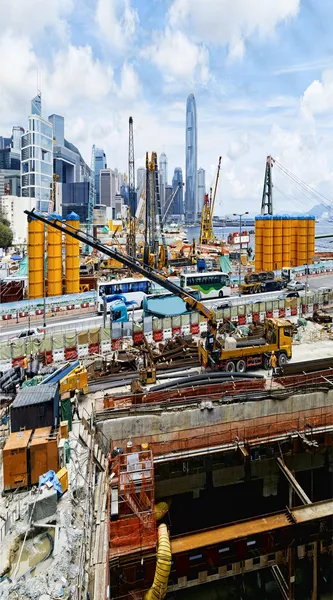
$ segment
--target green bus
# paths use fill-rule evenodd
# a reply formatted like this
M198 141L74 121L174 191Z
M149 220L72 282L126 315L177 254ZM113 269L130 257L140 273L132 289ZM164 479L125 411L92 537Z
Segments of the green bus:
M216 271L214 272L192 273L182 273L180 279L180 284L182 288L189 288L199 291L202 299L217 298L227 297L231 295L229 274L217 271Z

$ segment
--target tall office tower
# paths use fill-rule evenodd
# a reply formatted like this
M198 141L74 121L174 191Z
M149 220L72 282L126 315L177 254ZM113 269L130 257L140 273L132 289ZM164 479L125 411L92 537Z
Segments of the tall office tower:
M27 197L36 198L36 209L41 212L45 213L52 210L52 205L51 196L53 180L53 128L52 124L41 117L41 97L39 93L32 101L31 109L32 113L28 119L29 124L28 130L21 138L21 190L22 196Z
M100 174L100 203L112 209L111 214L111 218L114 219L115 217L115 207L116 185L116 181L115 172L109 168L101 169Z
M206 187L205 178L205 171L203 168L199 168L198 172L197 173L197 195L198 211L199 215L201 215L204 199Z
M163 177L164 185L167 185L168 183L168 163L166 154L163 152L160 156L159 166L159 170L163 172Z
M178 167L174 169L174 173L172 181L172 185L173 191L178 190L173 202L173 204L169 212L170 215L184 215L183 188L183 179L182 168Z
M107 167L106 155L103 149L97 148L96 147L95 154L95 184L96 200L96 204L100 204L100 172L102 169L106 169Z
M145 188L146 173L146 169L142 167L137 169L137 188L138 194L142 193L142 192Z
M165 200L165 188L166 186L164 178L164 171L160 170L158 172L159 182L160 202L162 215L164 214Z
M186 223L194 223L198 211L197 206L197 125L196 104L194 95L190 94L187 99L186 116L186 177L185 200L185 217Z
M55 146L64 146L64 117L59 115L53 114L48 117L48 122L52 123L53 129L53 134L54 142Z
M21 150L21 137L24 133L24 128L20 126L13 126L12 131L12 147L13 151L19 154L20 154Z

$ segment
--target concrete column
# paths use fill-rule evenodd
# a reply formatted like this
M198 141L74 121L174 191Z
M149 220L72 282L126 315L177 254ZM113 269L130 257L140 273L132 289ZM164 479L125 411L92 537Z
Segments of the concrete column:
M271 474L268 476L263 478L263 495L264 497L268 497L272 495L276 497L278 490L279 474Z

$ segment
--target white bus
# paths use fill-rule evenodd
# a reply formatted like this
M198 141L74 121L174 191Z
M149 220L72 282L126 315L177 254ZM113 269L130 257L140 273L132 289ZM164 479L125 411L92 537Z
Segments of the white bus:
M97 284L97 309L98 313L103 313L104 309L104 296L107 306L107 311L109 312L108 304L114 300L121 299L128 305L134 308L142 308L143 299L146 295L151 293L152 286L152 282L145 278L135 277L127 277L129 278L116 279L104 282L100 280Z
M216 271L214 272L192 273L183 273L181 276L181 288L191 288L200 292L200 296L203 300L211 298L221 298L231 296L230 282L229 275L226 273Z

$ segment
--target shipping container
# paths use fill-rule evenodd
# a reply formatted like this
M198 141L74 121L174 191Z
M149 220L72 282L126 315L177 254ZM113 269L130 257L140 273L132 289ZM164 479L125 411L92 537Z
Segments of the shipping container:
M31 485L38 484L39 477L50 470L57 472L58 468L58 446L56 434L51 435L52 427L47 427L45 428L40 428L35 430L30 443L30 481Z
M27 487L29 482L28 471L28 447L32 433L32 430L26 430L13 433L8 437L3 452L3 467L4 489L5 491L15 489L19 487Z
M53 427L58 427L59 423L59 397L58 384L46 384L38 386L24 388L19 391L11 407L11 431L15 432L25 428L28 429L33 429L50 426Z

